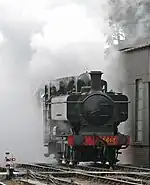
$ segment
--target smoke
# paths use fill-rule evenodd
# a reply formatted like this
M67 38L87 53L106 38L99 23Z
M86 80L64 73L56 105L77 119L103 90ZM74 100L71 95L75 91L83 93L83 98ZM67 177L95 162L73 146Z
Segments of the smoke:
M117 63L110 60L104 61L104 48L105 42L104 37L104 33L108 28L104 20L107 16L107 4L102 1L96 0L88 0L84 1L76 0L26 0L15 0L12 2L8 0L0 0L0 86L0 120L1 124L0 137L0 161L3 161L3 155L6 150L12 151L16 156L19 161L40 161L44 160L43 141L43 128L41 115L41 111L36 101L34 94L38 87L48 80L59 77L79 74L87 70L101 70L105 72L107 79L112 86L118 86L118 84L113 85L113 81L117 79L117 74L118 68L114 68ZM114 54L118 55L114 49L113 51ZM114 78L109 74L113 73Z
M39 77L38 80L42 79L60 77L68 75L76 75L86 70L99 68L100 69L104 63L104 38L102 30L98 29L95 25L95 21L97 21L97 17L88 17L87 14L88 11L85 6L76 3L72 3L62 6L56 7L46 14L45 20L47 20L47 24L43 29L42 35L41 33L36 34L32 39L31 45L36 51L32 59L31 64L31 70L34 77ZM99 17L99 24L103 26L103 19ZM41 82L36 81L37 84Z
M30 63L29 62L32 58L33 52L30 43L32 36L37 32L39 32L42 25L38 20L24 14L23 10L23 6L20 1L16 1L12 3L8 1L0 1L0 30L1 34L0 53L0 119L1 124L0 135L0 162L4 161L3 160L4 152L7 151L13 152L16 158L20 161L33 161L42 160L42 154L43 156L42 147L42 125L40 125L40 112L37 107L36 102L32 96L30 87L29 68Z
M109 81L109 88L112 88L114 90L120 91L120 84L124 85L124 76L121 71L119 75L118 69L123 67L118 59L119 59L120 55L114 47L110 52L111 55L104 61L104 52L105 42L104 33L111 31L107 24L109 7L106 1L102 1L96 0L93 2L90 0L86 1L63 1L64 3L57 1L49 6L51 10L46 13L43 18L47 22L43 28L42 33L38 33L33 36L31 44L32 48L36 51L34 54L30 64L30 70L32 78L32 85L33 89L51 79L65 76L74 75L78 75L83 72L88 70L100 70L104 71L104 78ZM116 71L118 72L116 75Z

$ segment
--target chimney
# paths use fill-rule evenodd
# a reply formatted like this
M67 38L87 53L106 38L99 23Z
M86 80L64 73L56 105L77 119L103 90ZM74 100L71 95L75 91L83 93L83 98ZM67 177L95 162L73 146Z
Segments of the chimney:
M89 73L91 77L91 92L96 91L101 91L102 90L101 77L103 73L100 71L92 71Z

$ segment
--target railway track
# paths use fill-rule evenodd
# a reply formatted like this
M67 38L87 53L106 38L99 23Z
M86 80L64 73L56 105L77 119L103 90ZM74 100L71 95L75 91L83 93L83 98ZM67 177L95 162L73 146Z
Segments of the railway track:
M119 184L126 185L132 185L143 184L148 184L148 182L140 179L136 179L122 176L124 177L118 176L120 177L114 176L100 176L88 174L83 173L79 172L50 172L52 173L47 175L45 174L41 174L37 172L30 171L30 175L29 175L31 179L35 179L46 183L50 182L59 185L59 184L76 185L88 185L108 184L121 185Z
M22 168L26 168L28 171L28 175L33 177L41 181L47 181L51 182L55 180L55 184L78 184L82 185L91 183L94 184L103 184L111 184L109 183L116 184L130 184L134 185L141 184L150 184L150 169L127 166L118 165L116 171L105 168L96 167L90 166L86 166L80 165L74 168L72 168L68 166L59 165L55 166L56 165L40 164L18 164L17 166ZM32 176L31 174L32 171Z

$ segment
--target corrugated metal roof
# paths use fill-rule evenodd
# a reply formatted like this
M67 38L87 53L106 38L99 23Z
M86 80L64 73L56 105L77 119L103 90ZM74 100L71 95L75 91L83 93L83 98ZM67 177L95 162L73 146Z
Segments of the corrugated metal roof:
M111 51L111 49L115 49L121 52L131 52L137 50L146 49L144 48L150 47L150 37L139 37L138 39L134 40L135 39L130 39L126 40L121 43L117 45L113 45L112 47L105 49L105 56L107 57Z
M142 36L144 37L139 37L135 39L133 38L125 40L125 41L118 45L118 50L124 52L128 52L140 49L144 49L145 48L150 47L150 37L146 37Z
M145 48L150 47L150 42L146 42L148 43L138 45L134 45L129 47L119 49L119 51L128 52L140 49L144 49Z

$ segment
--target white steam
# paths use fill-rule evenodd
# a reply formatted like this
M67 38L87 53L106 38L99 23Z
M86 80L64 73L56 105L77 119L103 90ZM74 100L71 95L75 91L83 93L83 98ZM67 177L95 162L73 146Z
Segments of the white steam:
M0 135L0 162L4 161L3 160L5 150L13 152L16 157L19 161L33 161L42 160L42 126L40 123L40 112L33 97L31 95L29 73L29 68L30 64L29 62L32 58L33 52L30 43L31 38L36 32L40 30L40 23L35 19L31 17L31 19L23 14L23 5L19 4L19 1L14 2L12 3L8 1L0 1L0 29L1 33L0 54L0 120L1 124Z
M31 70L35 77L39 76L39 80L43 80L45 78L55 77L60 77L68 75L75 75L86 70L100 68L104 65L104 37L101 30L96 27L94 23L95 18L87 17L87 14L85 6L73 3L63 6L57 7L46 14L45 20L47 20L47 25L43 28L43 32L35 35L32 40L32 46L36 51L32 59L31 64ZM104 25L102 17L98 24Z

